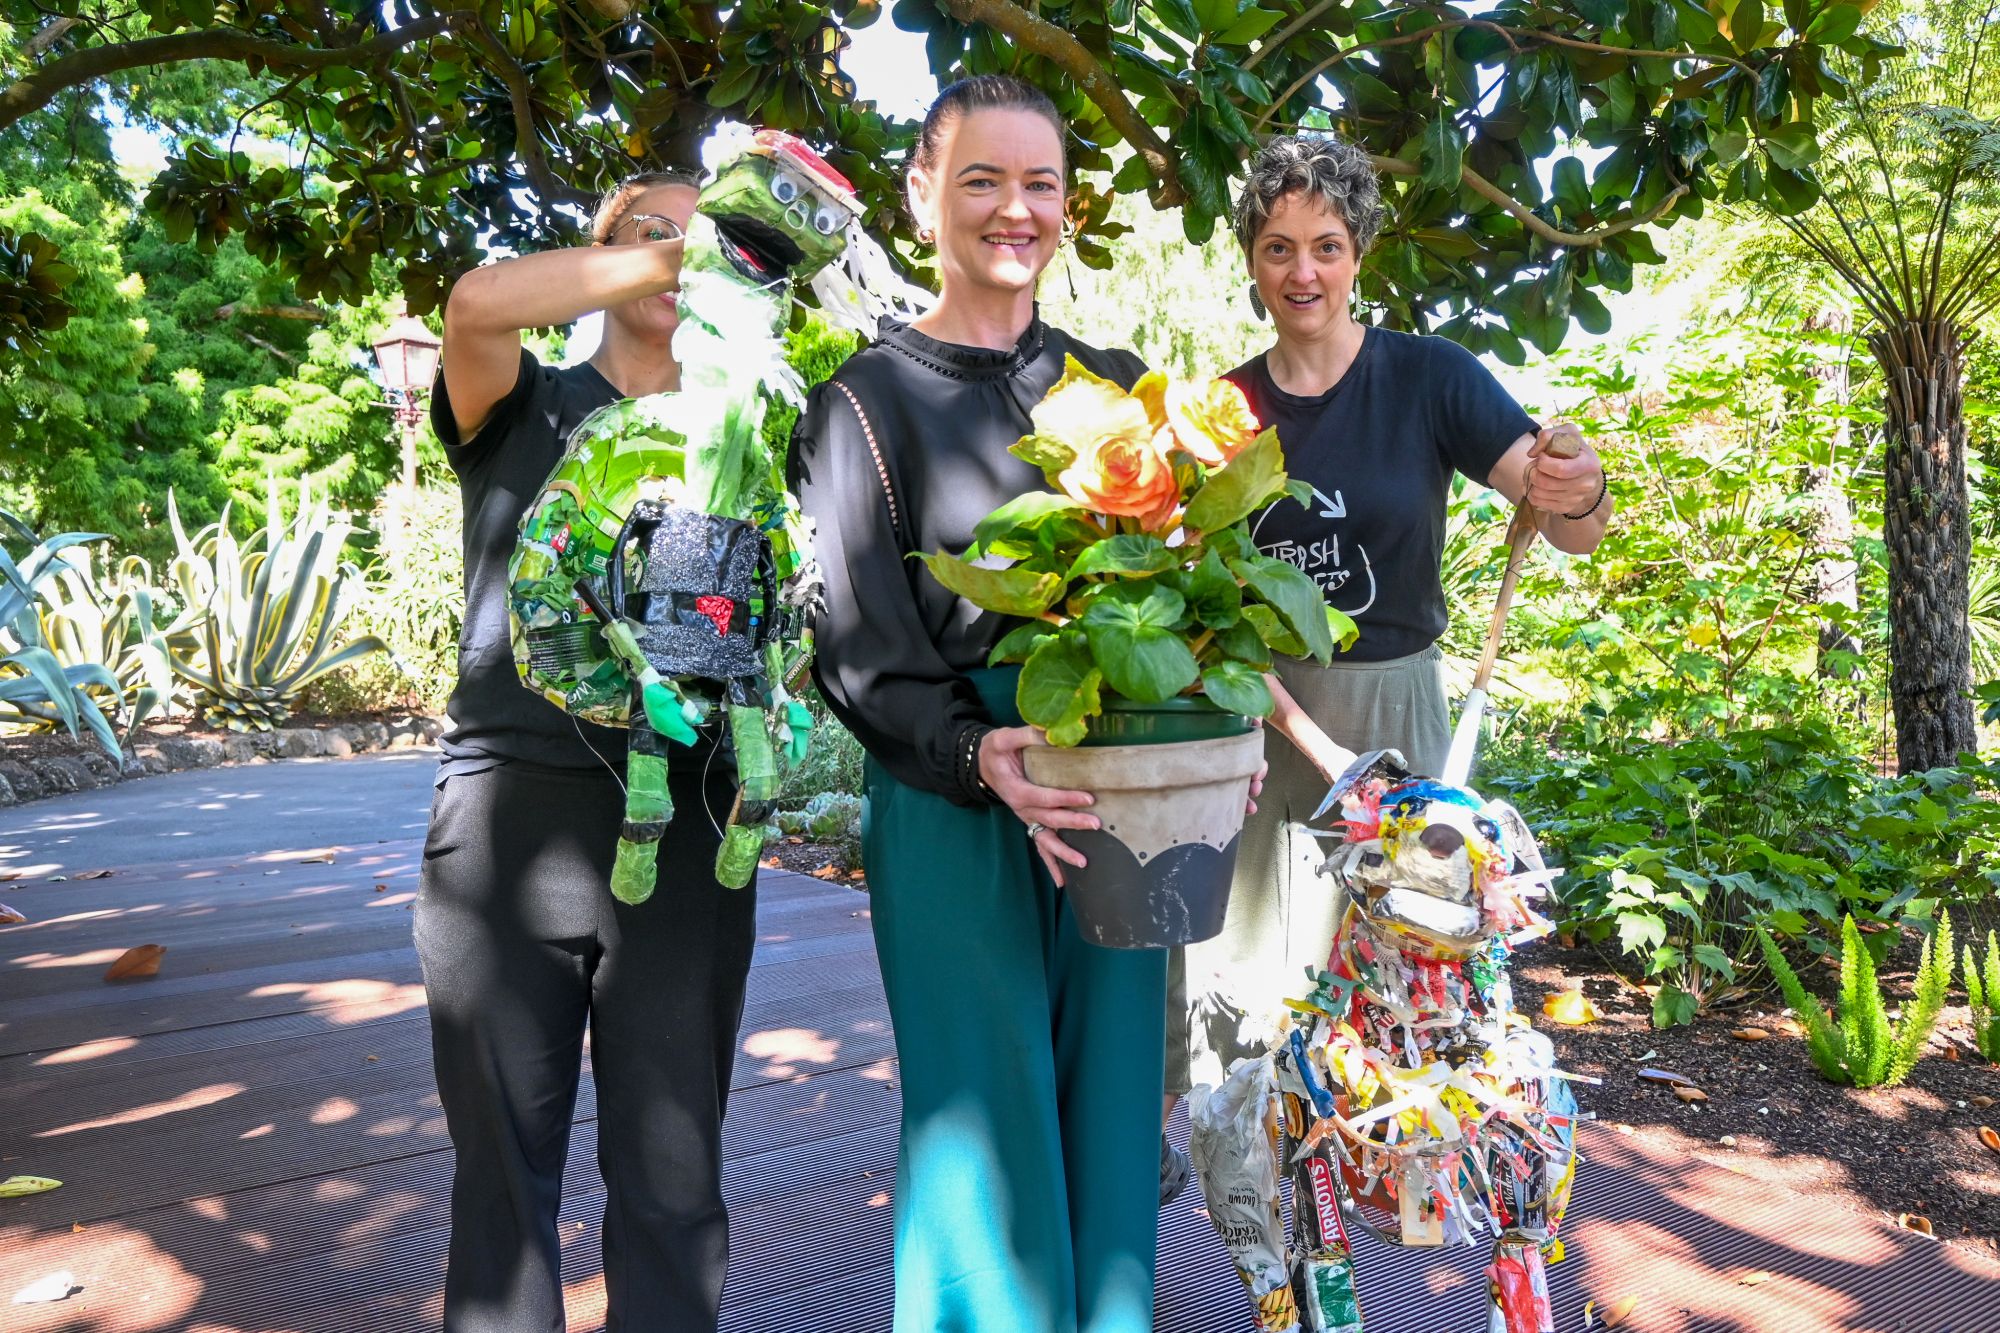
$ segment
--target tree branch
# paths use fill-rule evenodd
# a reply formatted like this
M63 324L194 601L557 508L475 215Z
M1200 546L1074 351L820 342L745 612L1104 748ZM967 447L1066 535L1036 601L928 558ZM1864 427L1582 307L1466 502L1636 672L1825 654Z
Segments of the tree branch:
M514 58L498 36L476 12L454 15L454 26L486 48L508 92L516 133L516 150L521 160L524 172L536 194L551 202L569 202L588 208L596 202L594 196L573 189L559 179L550 168L539 137L539 128L534 116L532 83L526 71Z
M1074 35L1007 0L941 0L945 8L961 22L983 24L1012 38L1023 50L1053 62L1073 78L1080 89L1147 164L1150 173L1162 184L1157 203L1165 208L1181 204L1187 196L1179 178L1177 155L1126 99L1114 76Z
M56 19L30 36L21 48L21 55L26 62L32 63L73 29L81 25L81 20L75 17L62 17Z
M232 302L219 307L214 311L213 318L219 321L236 317L258 317L324 322L329 318L325 311L315 306L291 304L279 305L260 304L249 302Z
M1673 207L1690 189L1685 185L1677 185L1647 212L1586 232L1567 232L1556 227L1536 215L1518 200L1468 166L1461 165L1461 177L1463 184L1516 218L1533 234L1551 244L1571 248L1591 248L1599 246L1611 237L1655 222ZM1377 170L1388 175L1417 176L1423 171L1419 164L1374 155L1370 160Z
M0 89L0 130L43 108L66 89L82 86L123 70L202 59L216 59L243 63L258 61L270 68L310 72L336 66L365 67L412 44L443 33L459 15L457 11L430 15L371 39L350 45L317 49L228 29L195 30L78 50Z

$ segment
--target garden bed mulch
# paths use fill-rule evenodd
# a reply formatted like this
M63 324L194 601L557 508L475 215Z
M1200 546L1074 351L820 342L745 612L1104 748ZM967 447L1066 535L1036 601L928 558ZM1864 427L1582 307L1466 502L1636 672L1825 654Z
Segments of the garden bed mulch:
M836 844L812 842L798 836L787 836L779 839L769 847L761 865L766 869L783 869L831 882L846 883L858 889L865 889L865 881L857 863L851 864L845 851Z
M1651 1027L1651 1000L1593 948L1561 949L1552 942L1526 953L1513 967L1518 1008L1554 1039L1561 1068L1604 1080L1576 1091L1601 1123L1673 1152L1897 1221L1907 1214L1927 1220L1939 1240L2000 1258L2000 1155L1980 1140L1981 1126L2000 1128L2000 1067L1985 1064L1972 1046L1964 1003L1947 1006L1924 1056L1903 1086L1862 1090L1829 1083L1811 1065L1803 1034L1774 990L1722 1013L1664 1032ZM1563 1027L1542 1016L1543 995L1578 985L1605 1015L1585 1026ZM1706 1101L1683 1102L1668 1083L1639 1078L1641 1068L1680 1074L1705 1094ZM1892 1006L1908 999L1911 967L1890 965L1882 975L1885 997ZM1831 968L1807 981L1822 992L1830 991ZM1759 1028L1769 1036L1745 1041L1732 1032Z

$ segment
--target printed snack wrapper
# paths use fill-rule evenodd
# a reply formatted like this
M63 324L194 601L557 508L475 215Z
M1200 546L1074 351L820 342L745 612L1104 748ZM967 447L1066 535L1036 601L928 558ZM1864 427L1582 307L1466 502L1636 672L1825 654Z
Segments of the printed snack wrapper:
M1260 1333L1303 1333L1292 1288L1285 1232L1280 1210L1278 1096L1271 1055L1237 1060L1220 1088L1196 1087L1189 1097L1191 1159L1198 1173L1211 1221L1228 1249L1255 1306L1253 1327Z
M1293 1284L1297 1295L1303 1333L1362 1333L1363 1328L1349 1241L1341 1219L1337 1159L1325 1140L1301 1150L1289 1167L1293 1188L1294 1234L1299 1242L1293 1265Z

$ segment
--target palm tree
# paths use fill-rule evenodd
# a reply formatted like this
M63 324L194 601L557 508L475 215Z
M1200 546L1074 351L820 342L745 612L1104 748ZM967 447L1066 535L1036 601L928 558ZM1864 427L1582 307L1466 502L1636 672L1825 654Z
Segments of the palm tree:
M1873 82L1854 81L1829 103L1818 174L1824 191L1816 206L1779 220L1850 288L1872 325L1866 340L1885 377L1885 541L1889 554L1890 692L1896 720L1899 768L1905 773L1948 764L1977 747L1969 665L1968 603L1971 542L1962 384L1963 352L1975 323L2000 304L2000 0L1943 0L1907 7L1889 18L1893 38L1909 49Z

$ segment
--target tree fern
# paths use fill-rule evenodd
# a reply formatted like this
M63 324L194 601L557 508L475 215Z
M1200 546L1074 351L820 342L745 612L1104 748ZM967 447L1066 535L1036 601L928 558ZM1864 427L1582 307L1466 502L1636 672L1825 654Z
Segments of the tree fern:
M1976 1049L1990 1063L2000 1063L2000 1013L1995 1012L2000 1006L2000 944L1994 932L1989 931L1986 943L1986 954L1983 968L1976 966L1972 946L1966 945L1963 958L1963 978L1968 997L1972 1030Z

